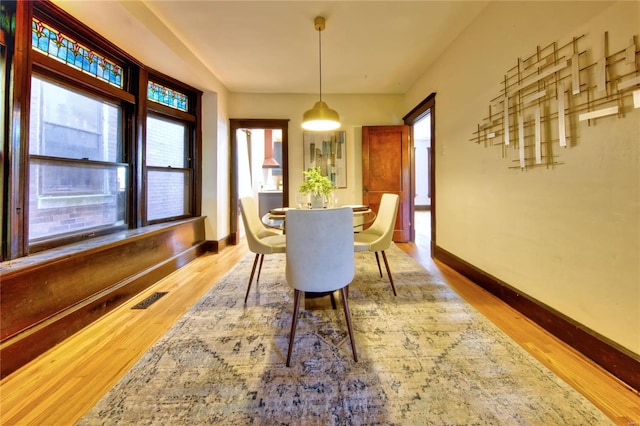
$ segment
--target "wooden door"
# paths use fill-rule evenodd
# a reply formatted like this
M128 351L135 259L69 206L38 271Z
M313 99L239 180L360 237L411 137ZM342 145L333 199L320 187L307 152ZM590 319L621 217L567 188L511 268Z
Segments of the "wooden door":
M363 165L362 169L363 181L363 202L377 212L382 194L387 193L394 193L400 195L400 200L394 232L393 241L400 242L408 242L411 238L411 164L409 132L409 126L403 125L396 126L362 126L362 149Z

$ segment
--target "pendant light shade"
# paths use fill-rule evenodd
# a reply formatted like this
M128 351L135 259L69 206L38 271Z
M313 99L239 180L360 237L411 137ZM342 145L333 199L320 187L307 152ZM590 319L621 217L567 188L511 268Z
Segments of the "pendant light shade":
M321 131L334 130L340 127L339 116L336 111L328 107L326 103L322 101L322 60L321 37L321 33L325 27L325 18L320 16L315 18L314 23L314 28L318 31L319 39L319 71L320 80L319 101L315 103L313 107L305 112L303 115L302 125L303 129L315 131Z
M340 127L339 116L335 110L329 108L325 102L320 101L315 103L313 107L305 112L303 116L303 122L302 127L307 130L333 130Z

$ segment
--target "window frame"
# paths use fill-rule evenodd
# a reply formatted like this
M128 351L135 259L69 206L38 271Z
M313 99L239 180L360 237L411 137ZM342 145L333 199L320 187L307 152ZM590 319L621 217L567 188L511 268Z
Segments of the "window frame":
M37 0L33 2L17 2L15 38L7 42L7 68L16 78L10 83L3 81L11 110L7 110L5 134L8 148L2 187L3 206L2 219L2 247L0 260L15 259L36 252L107 234L144 227L152 223L167 222L201 215L201 91L149 68L49 1ZM29 242L29 174L30 160L28 131L19 131L29 128L31 85L32 75L37 75L74 90L95 96L120 106L122 113L122 164L128 167L127 178L125 224L91 232L82 231L73 235L65 235L37 242ZM190 214L156 221L147 221L144 213L147 209L145 191L146 170L144 160L147 114L163 114L173 119L183 120L189 124L188 149L191 169L188 198ZM91 50L122 66L122 89L72 67L32 48L32 17L42 21ZM151 74L154 81L187 95L189 108L187 112L176 110L147 100L147 82Z
M69 67L69 75L62 74L58 69L58 62L35 51L30 82L34 76L49 83L56 84L72 91L90 96L112 104L117 105L121 108L120 125L122 142L120 147L121 153L120 161L111 162L86 159L74 159L62 157L33 154L29 152L30 145L33 141L29 140L29 146L25 147L28 158L27 163L30 170L33 161L49 161L64 165L84 165L92 167L101 165L114 167L123 166L127 168L127 186L131 188L131 163L129 159L126 135L129 133L127 115L134 111L129 101L130 97L125 93L119 93L120 96L114 96L114 93L96 88L88 88L84 79L79 78L79 71ZM49 249L129 229L130 213L130 197L126 194L124 223L110 226L100 226L31 240L29 233L25 236L29 254ZM30 182L28 176L24 184L28 187L25 193L26 201L25 229L29 228L29 210L28 206L30 194L29 186ZM29 115L33 106L30 104ZM65 196L60 194L60 198Z
M156 105L152 102L148 103L154 107L148 109L146 118L155 118L185 125L184 156L181 167L150 165L146 163L147 144L144 145L145 158L143 162L144 185L145 209L143 215L143 224L148 225L172 221L191 217L195 208L193 201L194 199L193 194L194 190L193 185L193 154L194 146L193 139L194 133L193 129L194 117L183 118L178 118L176 114L168 114L175 112L170 109L161 113L156 110ZM148 219L148 177L150 172L162 172L179 171L185 172L188 177L189 183L189 190L185 195L189 200L185 203L188 214L152 219ZM147 120L144 121L146 126Z
M7 70L7 38L4 33L10 29L0 28L0 80L2 83L2 87L0 87L0 135L3 135L3 141L6 134L7 113L6 108L8 96L8 89L5 85ZM0 245L0 261L4 260L4 254L6 245L4 244L5 238L7 221L5 219L5 196L8 186L4 180L5 172L5 142L0 143L0 207L2 222L0 225L0 241L4 242ZM7 10L0 11L11 18L11 11Z

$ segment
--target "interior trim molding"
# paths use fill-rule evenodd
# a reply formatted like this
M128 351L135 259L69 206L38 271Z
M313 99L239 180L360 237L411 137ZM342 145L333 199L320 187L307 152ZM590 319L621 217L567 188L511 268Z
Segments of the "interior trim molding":
M488 291L567 344L587 357L636 391L640 391L640 359L630 351L622 347L529 296L517 290L513 287L436 245L432 245L432 254L434 258L450 267L467 278L480 287Z
M217 241L214 241L216 248L216 250L210 250L216 253L217 253L222 250L228 246L237 244L237 236L234 236L230 234Z
M204 238L204 217L197 217L178 222L152 226L92 240L83 245L63 248L0 264L2 283L0 290L0 376L4 377L165 277L204 253L208 247Z

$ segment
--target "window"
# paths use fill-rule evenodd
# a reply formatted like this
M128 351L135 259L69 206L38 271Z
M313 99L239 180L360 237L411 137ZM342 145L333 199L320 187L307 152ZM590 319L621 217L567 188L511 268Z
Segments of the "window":
M188 112L188 99L186 95L175 90L163 86L155 82L149 81L147 88L147 96L149 100L181 111Z
M188 167L189 159L188 154L188 126L184 123L170 119L148 116L147 123L146 164L147 168L147 220L150 222L168 218L184 217L191 214L190 204L191 184L191 171Z
M0 260L15 259L36 252L107 234L190 217L200 214L199 150L201 92L171 77L152 70L63 11L51 1L0 3L0 74L3 78L0 130L6 143L0 150L2 222L0 228ZM8 99L14 100L10 109L3 110ZM16 7L22 19L14 20Z
M119 106L99 98L64 87L35 74L32 78L29 143L29 241L34 242L66 234L122 225L126 223L126 187L127 165L123 163L122 110Z
M121 66L95 52L63 33L46 24L37 18L32 18L32 48L71 67L78 69L96 78L104 81L117 87L122 88L123 84L123 70Z

